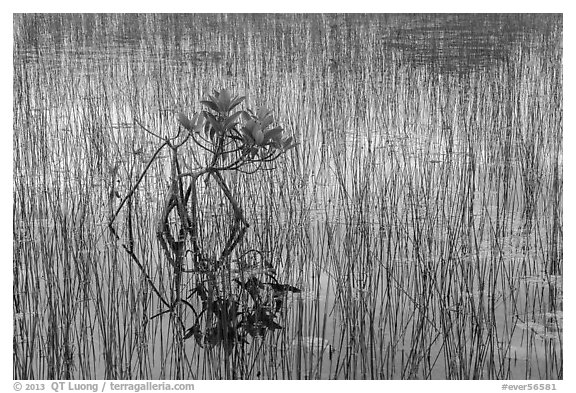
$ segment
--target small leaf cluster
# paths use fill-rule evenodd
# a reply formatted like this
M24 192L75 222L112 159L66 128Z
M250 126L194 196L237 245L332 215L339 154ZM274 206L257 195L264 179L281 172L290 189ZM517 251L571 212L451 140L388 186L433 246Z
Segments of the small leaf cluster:
M287 136L285 130L279 126L273 127L274 119L273 114L267 109L262 107L255 110L234 110L245 100L245 96L233 96L225 89L220 91L215 91L200 103L208 109L196 113L190 120L184 113L179 113L179 122L185 129L189 131L195 143L212 154L213 162L224 166L218 169L237 169L248 163L272 161L296 145L292 136Z
M237 278L233 280L237 285L241 292L247 295L250 301L239 301L240 297L231 295L227 297L217 296L210 296L209 292L204 283L198 283L187 299L189 299L195 295L201 300L202 310L197 316L195 323L185 332L184 339L194 337L197 344L211 346L221 345L228 352L232 350L236 343L247 343L248 336L255 337L262 337L269 331L278 330L284 328L275 321L281 309L285 295L289 292L298 293L302 290L290 285L278 283L274 277L269 276L275 282L263 282L254 275L245 280Z

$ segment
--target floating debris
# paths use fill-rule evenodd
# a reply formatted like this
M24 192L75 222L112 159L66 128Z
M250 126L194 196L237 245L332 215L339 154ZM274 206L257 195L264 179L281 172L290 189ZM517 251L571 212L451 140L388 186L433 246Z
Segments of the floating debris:
M530 331L535 334L536 338L541 339L560 340L560 336L562 332L562 324L561 320L557 320L555 319L552 321L546 317L545 324L531 321L527 322L518 322L517 325L520 329Z
M292 343L293 346L298 347L299 344L304 350L322 352L328 349L330 352L334 351L333 347L328 340L313 336L304 336L300 338L295 338Z

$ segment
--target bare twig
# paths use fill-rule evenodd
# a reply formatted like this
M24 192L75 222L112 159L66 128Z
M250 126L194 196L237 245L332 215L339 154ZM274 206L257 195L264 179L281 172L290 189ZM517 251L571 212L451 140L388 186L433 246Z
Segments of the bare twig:
M114 221L122 208L126 202L133 194L146 174L148 170L152 163L160 152L166 145L168 142L165 141L155 152L152 157L148 161L148 163L135 184L129 192L123 199L119 206L109 221L109 226L111 226Z

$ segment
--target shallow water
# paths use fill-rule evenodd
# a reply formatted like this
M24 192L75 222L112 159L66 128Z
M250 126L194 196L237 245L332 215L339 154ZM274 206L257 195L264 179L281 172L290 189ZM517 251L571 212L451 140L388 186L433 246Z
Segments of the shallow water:
M14 356L14 378L150 379L161 378L316 378L381 379L418 378L562 379L562 185L562 62L562 20L558 15L519 15L15 15L14 20ZM127 194L159 144L133 123L135 117L154 130L173 131L177 111L198 111L197 101L221 86L247 95L248 104L274 107L278 121L293 132L300 146L272 171L252 177L226 176L236 188L252 227L241 247L261 249L266 257L252 260L246 268L231 267L234 275L266 277L265 261L273 264L279 278L303 291L286 295L278 322L284 328L253 339L242 348L243 371L236 371L220 348L202 348L192 339L180 343L178 325L169 314L150 319L164 309L124 250L127 225L124 210L116 223L123 240L114 242L106 227L108 218L123 196ZM155 237L155 221L170 179L167 153L162 153L134 195L135 248L148 275L168 294L171 275ZM211 182L201 185L203 230L209 250L219 250L225 239L230 211ZM180 157L190 166L197 152L188 147ZM187 292L195 287L198 278L191 274L184 283ZM188 328L194 318L188 309L183 318Z

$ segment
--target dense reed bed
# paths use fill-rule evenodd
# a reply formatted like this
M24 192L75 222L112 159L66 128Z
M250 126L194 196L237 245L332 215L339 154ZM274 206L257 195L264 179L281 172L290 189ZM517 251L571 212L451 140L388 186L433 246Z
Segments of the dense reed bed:
M14 239L14 379L284 379L303 378L392 379L431 378L448 379L554 379L563 378L562 345L562 20L556 16L477 16L478 26L456 17L356 15L14 15ZM170 293L171 273L156 240L155 224L170 178L168 157L162 151L119 216L120 241L111 236L106 225L124 195L133 187L159 144L133 120L164 136L178 133L177 112L194 113L207 93L223 87L247 97L247 105L270 107L283 127L293 133L300 145L268 169L254 174L232 173L226 176L251 225L236 255L249 255L245 263L220 272L224 276L262 276L267 268L274 268L279 279L303 289L299 294L286 294L278 322L283 328L252 339L230 352L219 346L200 347L193 339L184 340L182 328L172 313L151 318L166 309L149 285L148 276L163 293ZM218 189L207 181L201 188L201 238L216 251L226 239L231 212ZM124 252L129 230L142 269ZM180 158L192 167L200 151L182 149ZM201 278L190 273L183 284L190 292ZM496 34L468 44L468 34ZM179 317L188 322L194 318L190 310L182 309ZM460 52L445 42L469 49Z

